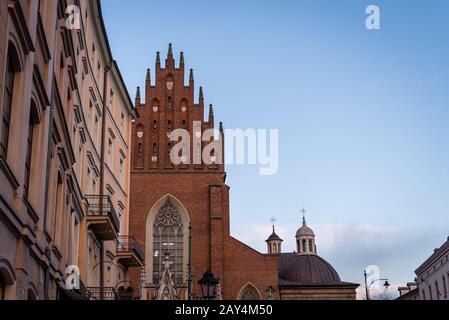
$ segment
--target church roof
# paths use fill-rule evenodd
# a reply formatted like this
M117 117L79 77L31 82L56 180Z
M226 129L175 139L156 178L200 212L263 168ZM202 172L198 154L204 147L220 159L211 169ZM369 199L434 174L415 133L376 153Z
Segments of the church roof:
M274 226L273 227L273 231L272 233L266 241L266 242L275 241L284 241L276 234Z
M315 235L313 231L310 227L308 227L304 216L303 218L303 222L301 228L299 228L296 234L296 237L305 236L310 236L314 237Z
M324 259L316 255L299 255L295 253L285 253L280 255L279 260L279 285L286 287L290 286L294 287L301 286L339 286L358 285L350 283L342 282L336 270Z

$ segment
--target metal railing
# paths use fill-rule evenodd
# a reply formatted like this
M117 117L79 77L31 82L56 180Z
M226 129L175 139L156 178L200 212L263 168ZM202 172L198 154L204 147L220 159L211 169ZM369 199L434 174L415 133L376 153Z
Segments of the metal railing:
M144 252L142 248L135 238L133 236L125 235L120 235L119 237L118 235L118 240L117 251L120 252L129 251L133 251L136 255L142 262L144 259Z
M103 290L103 300L119 300L120 298L115 289L116 288L110 287L104 287ZM88 287L87 290L89 293L90 300L101 300L101 291L100 287Z
M118 234L120 227L120 222L113 205L110 196L104 195L106 196L94 195L86 195L87 204L89 208L88 213L89 216L97 216L101 214L105 216L107 215L110 217L116 231Z

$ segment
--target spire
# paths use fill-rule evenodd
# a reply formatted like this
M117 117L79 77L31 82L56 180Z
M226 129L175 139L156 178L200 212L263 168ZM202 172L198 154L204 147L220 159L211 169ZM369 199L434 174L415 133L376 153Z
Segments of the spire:
M213 106L211 103L209 106L209 125L214 126L214 111Z
M305 215L306 211L304 208L301 210L301 212L303 216L303 220L302 225L303 227L307 227Z
M219 125L219 130L222 135L224 132L223 122L220 122Z
M199 98L200 102L203 101L204 101L203 89L200 85L199 90Z
M160 57L160 53L161 52L157 51L156 64L157 67L160 67L161 62Z
M168 51L167 58L173 57L172 44L173 43L169 43L169 47Z
M174 68L174 60L173 55L172 44L170 43L169 45L168 52L165 65L165 68Z
M194 80L194 78L193 69L190 69L189 82L191 84L193 84Z
M135 103L135 107L139 107L141 103L141 100L140 87L137 87L136 94Z
M181 50L180 57L180 69L184 69L184 54Z
M147 69L146 80L147 82L151 82L151 70L149 68Z
M214 113L213 104L210 104L209 107L209 118L212 117L214 117Z

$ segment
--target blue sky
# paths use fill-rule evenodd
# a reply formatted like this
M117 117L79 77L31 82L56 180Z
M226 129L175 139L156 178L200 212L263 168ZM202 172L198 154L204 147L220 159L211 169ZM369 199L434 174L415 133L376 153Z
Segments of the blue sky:
M300 210L305 206L309 223L316 231L318 252L335 266L344 280L362 283L364 267L378 264L382 275L398 285L414 279L414 271L449 235L449 29L447 19L448 1L197 1L159 1L133 0L125 5L120 0L103 0L103 12L113 52L133 97L137 86L144 86L146 68L154 68L155 52L159 50L164 58L169 41L173 43L176 56L184 50L187 67L195 70L196 84L204 87L206 102L215 104L215 118L223 121L226 128L279 128L279 173L274 176L259 176L257 166L227 166L230 188L232 234L265 253L265 239L270 233L270 217L276 216L279 232L284 240L284 250L294 250L294 235L301 219ZM368 31L365 27L365 8L370 4L379 5L381 12L381 31Z

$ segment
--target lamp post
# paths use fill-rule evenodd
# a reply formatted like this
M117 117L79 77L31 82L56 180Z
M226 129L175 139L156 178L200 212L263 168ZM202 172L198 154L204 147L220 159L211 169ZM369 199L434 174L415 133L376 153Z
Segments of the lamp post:
M369 291L371 286L376 282L381 281L385 281L383 286L384 286L387 291L390 285L388 281L388 279L377 279L373 280L368 286L367 274L365 269L364 273L365 283L366 295L366 299L369 300L370 300L370 296Z
M198 283L201 287L202 294L204 300L214 300L216 296L216 289L219 282L210 271L207 271L203 276L198 282Z

